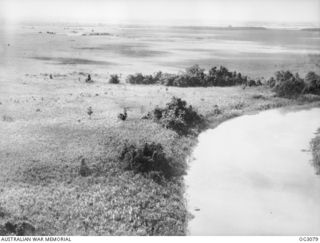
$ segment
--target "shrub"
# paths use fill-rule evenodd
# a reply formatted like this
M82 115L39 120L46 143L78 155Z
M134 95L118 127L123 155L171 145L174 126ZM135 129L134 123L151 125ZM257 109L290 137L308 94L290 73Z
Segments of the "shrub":
M307 93L316 94L320 95L320 76L318 75L314 72L308 72L305 78L306 87L305 88L304 92Z
M133 75L129 75L126 80L127 83L134 84L144 84L146 85L155 84L160 81L161 75L162 77L162 72L160 71L152 75L144 75L140 73L137 73Z
M276 92L277 96L282 97L290 98L295 97L301 94L305 88L305 84L303 80L300 78L298 74L294 75L289 71L279 71L275 73L276 79L276 83L273 89Z
M114 84L119 84L120 83L120 79L118 75L116 74L114 74L110 76L109 83Z
M247 81L247 86L251 87L252 86L257 86L257 84L255 80L251 80Z
M191 106L187 106L187 102L179 98L173 97L170 102L166 104L166 107L162 109L157 107L150 114L149 112L149 117L152 117L156 121L163 125L166 128L171 129L175 131L180 135L186 135L201 129L204 124L204 118L195 111Z
M126 80L126 81L131 84L142 84L143 82L144 76L140 73L135 73L137 74L129 75Z
M173 169L170 163L171 159L166 157L164 150L161 144L157 143L152 143L146 143L142 145L138 146L134 145L129 145L126 143L123 147L120 155L120 159L123 164L123 168L127 170L132 170L137 173L145 173L156 172L160 175L167 177L167 178L173 175Z
M271 88L274 88L275 84L276 86L276 81L274 77L272 77L267 81L267 85Z
M220 68L214 67L210 69L206 78L206 86L229 86L240 85L246 82L247 81L247 77L246 76L242 77L241 73L234 72L230 72L226 67L222 66L218 67Z

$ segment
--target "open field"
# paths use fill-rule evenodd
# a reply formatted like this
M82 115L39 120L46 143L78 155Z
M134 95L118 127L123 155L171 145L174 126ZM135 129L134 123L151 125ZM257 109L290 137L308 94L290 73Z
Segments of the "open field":
M123 73L122 82L126 74L136 72L151 73L159 70L176 72L194 63L198 63L205 67L221 64L253 77L270 76L278 69L288 69L303 74L310 70L319 71L319 33L291 31L269 41L263 38L263 31L279 31L275 30L255 30L260 33L237 30L237 33L227 30L198 29L189 35L189 29L152 29L122 27L118 28L93 27L27 26L18 31L8 31L1 43L1 59L0 86L0 226L9 220L17 221L22 220L31 222L36 228L36 234L45 235L185 235L188 216L185 205L183 180L181 176L158 183L145 176L122 170L119 160L119 152L124 143L158 142L163 145L166 153L174 158L184 171L187 166L186 162L197 139L191 136L180 137L174 132L164 128L150 120L141 120L142 115L158 106L162 107L174 96L183 98L209 120L211 128L225 120L246 113L283 106L305 104L311 100L291 100L275 97L269 89L263 86L243 89L239 87L217 88L182 88L158 86L135 86L122 83L118 85L108 84L109 73ZM81 157L93 171L89 177L80 177L79 170ZM118 112L128 109L128 119L124 122L117 119ZM93 83L85 83L86 73L92 74ZM222 110L221 114L215 114L215 104ZM314 105L319 105L319 97L313 96ZM87 110L91 105L93 113L90 119ZM92 35L97 32L109 34ZM232 46L237 46L228 52ZM53 73L53 79L48 78ZM254 43L247 41L251 38Z
M51 80L42 76L23 78L23 83L16 83L9 96L1 90L1 128L0 175L1 191L0 204L6 214L0 221L11 219L26 219L36 226L38 234L71 235L97 235L160 234L175 235L185 234L185 226L187 215L183 193L183 182L180 177L158 184L150 179L122 170L118 157L120 148L126 140L134 143L155 141L163 144L167 153L175 157L175 162L186 166L185 162L195 142L195 137L179 137L172 131L163 128L152 121L140 119L143 114L158 105L163 106L173 96L182 97L210 120L212 127L225 119L248 112L297 103L286 99L274 98L269 90L263 87L257 88L243 89L239 87L227 88L168 88L157 86L112 85L101 82L90 84L79 82L77 74L65 77L58 77ZM78 175L81 156L86 159L87 165L93 170L93 174L86 178ZM124 107L128 107L128 120L124 122L118 120L117 115ZM219 115L213 115L214 105L218 105L223 112ZM93 110L92 118L87 117L86 110L90 105Z

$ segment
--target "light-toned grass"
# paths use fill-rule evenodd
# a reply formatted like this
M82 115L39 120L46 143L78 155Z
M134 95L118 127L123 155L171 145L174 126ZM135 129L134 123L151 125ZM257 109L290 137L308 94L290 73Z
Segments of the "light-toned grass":
M172 131L165 129L152 121L140 119L143 112L152 110L156 106L162 107L174 96L183 98L208 120L211 128L225 120L245 113L293 104L304 103L275 97L269 90L263 87L249 88L244 90L239 87L219 88L185 88L154 86L110 85L107 81L95 76L95 84L80 83L77 74L67 74L60 79L46 80L41 76L26 77L22 83L7 83L6 91L0 90L1 100L0 115L11 114L12 122L0 121L0 133L2 137L0 141L0 207L6 212L0 219L0 225L9 220L28 220L37 228L36 233L42 235L184 235L188 216L183 195L184 190L182 177L178 177L158 184L145 176L122 170L118 159L120 147L127 141L131 143L156 142L162 144L166 153L185 169L187 156L189 156L196 141L196 137L180 137ZM93 173L87 177L82 177L78 174L81 155ZM117 115L125 106L128 111L128 118L125 122L117 120ZM87 114L87 109L91 105L93 112L90 120ZM220 108L221 113L215 112L216 105Z

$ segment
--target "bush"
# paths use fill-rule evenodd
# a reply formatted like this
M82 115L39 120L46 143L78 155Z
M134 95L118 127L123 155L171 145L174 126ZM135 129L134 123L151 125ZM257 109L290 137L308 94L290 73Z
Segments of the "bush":
M153 75L144 75L140 73L137 73L133 75L129 75L126 80L127 83L134 84L142 84L146 85L155 84L160 81L160 79L162 74L163 73L159 71Z
M161 124L166 128L176 131L180 135L186 135L200 130L204 124L204 118L195 111L191 106L187 106L187 102L179 98L173 97L171 101L167 103L165 108L162 109L157 107L152 112L148 114L148 117L153 119Z
M289 98L296 97L301 94L302 94L305 88L305 84L303 80L303 79L300 78L298 74L294 75L289 71L279 71L275 74L276 78L276 82L275 85L273 89L279 97L284 97Z
M246 76L242 77L241 73L234 72L230 72L226 67L222 66L218 67L220 68L214 67L210 69L206 78L206 86L230 86L239 85L243 84L247 82L247 78Z
M274 88L275 84L276 86L276 81L274 77L272 77L267 81L267 85L271 88Z
M148 173L153 172L153 175L155 175L154 171L161 176L167 177L171 177L173 174L173 168L170 163L171 159L166 157L162 146L159 142L158 144L154 143L146 143L142 146L138 146L125 144L122 149L120 156L120 160L121 160L123 164L123 168L127 170L132 170L137 173Z
M120 82L119 76L116 74L114 74L110 76L109 83L114 84L119 84Z
M304 92L307 93L315 94L320 95L320 76L318 75L314 72L308 72L305 78L306 87L305 88Z

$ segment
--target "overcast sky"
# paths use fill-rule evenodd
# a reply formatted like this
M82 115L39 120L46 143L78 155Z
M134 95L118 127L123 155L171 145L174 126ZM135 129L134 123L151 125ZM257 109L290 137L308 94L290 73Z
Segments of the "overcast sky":
M285 23L289 24L298 23L311 23L316 26L320 26L320 0L0 0L0 18L6 22L43 21L62 21L85 22L126 23L139 23L143 22L147 24L175 24L216 25L224 24L237 25L250 22L260 22Z

